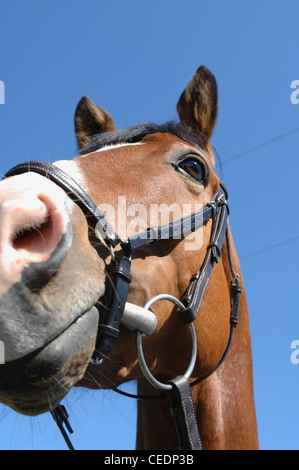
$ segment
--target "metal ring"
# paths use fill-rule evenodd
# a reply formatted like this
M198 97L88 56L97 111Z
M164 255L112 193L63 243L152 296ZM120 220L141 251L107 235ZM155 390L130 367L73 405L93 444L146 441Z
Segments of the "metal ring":
M146 379L156 388L168 391L172 389L172 387L170 384L166 384L159 381L154 377L147 366L143 352L142 341L142 333L136 331L136 341L137 353L141 369ZM189 366L184 375L184 377L188 380L192 373L195 366L197 354L197 344L196 331L192 322L188 325L190 330L192 347L191 352L191 358ZM149 310L152 305L157 302L161 300L168 300L172 302L177 305L181 310L185 309L185 306L176 298L170 295L165 294L161 294L152 298L144 307L145 309Z

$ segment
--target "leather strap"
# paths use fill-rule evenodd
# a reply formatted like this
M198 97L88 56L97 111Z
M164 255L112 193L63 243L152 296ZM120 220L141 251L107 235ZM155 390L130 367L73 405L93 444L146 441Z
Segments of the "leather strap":
M130 271L131 271L131 262L128 258L123 257L118 265L114 267L114 270L111 276L112 283L110 297L107 304L108 306L99 307L100 317L98 328L98 337L96 347L95 355L101 354L100 357L107 356L112 349L116 340L119 335L119 329L121 320L125 306L128 297L129 289L132 278Z
M131 253L132 253L137 249L143 246L160 240L171 239L181 239L188 236L188 235L202 227L208 220L214 216L216 208L215 205L215 197L214 200L203 209L192 214L176 220L169 223L147 229L146 231L129 237L128 241L122 244L124 245L129 244Z
M51 410L51 414L59 429L69 449L70 450L74 450L73 444L72 443L64 427L64 423L68 431L71 434L73 434L73 430L70 425L69 420L68 421L69 416L64 405L59 404L55 409Z
M187 379L183 376L179 376L168 383L172 384L172 389L167 394L169 400L171 413L174 419L176 429L179 442L179 450L202 450L202 444L197 425L196 413L191 390L191 387Z
M118 234L114 232L109 223L98 207L76 181L69 175L53 164L39 161L28 161L17 165L8 171L5 176L6 177L22 174L28 172L34 172L48 178L66 191L67 195L82 209L86 217L92 217L94 226L98 224L102 235L107 245L115 247L120 243L126 256L128 256L140 247L158 240L169 239L186 236L203 226L209 219L214 217L216 211L218 195L202 210L180 219L174 221L167 224L163 224L157 227L147 229L145 232L132 236L125 243L121 240Z
M226 232L228 213L226 201L225 200L217 206L217 214L211 234L210 242L208 246L206 256L201 268L191 279L187 290L185 294L181 299L182 303L186 305L186 309L182 311L179 311L180 319L186 324L194 321L198 314L207 288L212 275L212 273L215 262L217 263L221 255L221 251Z

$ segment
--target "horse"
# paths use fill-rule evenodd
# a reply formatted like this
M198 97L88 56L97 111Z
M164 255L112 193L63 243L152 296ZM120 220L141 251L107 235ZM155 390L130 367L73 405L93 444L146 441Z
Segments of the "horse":
M248 310L243 279L228 221L227 191L217 175L211 138L217 119L218 95L216 79L208 67L200 66L180 96L177 104L178 120L162 124L144 123L117 131L111 115L85 95L80 99L75 114L75 130L79 153L74 159L57 161L53 165L41 162L26 162L12 169L0 183L0 340L5 349L5 364L0 365L0 402L22 414L33 416L50 411L57 418L55 411L72 387L84 387L88 389L114 389L131 380L138 380L138 407L136 449L163 450L187 449L223 450L234 449L259 449L254 398L251 343Z

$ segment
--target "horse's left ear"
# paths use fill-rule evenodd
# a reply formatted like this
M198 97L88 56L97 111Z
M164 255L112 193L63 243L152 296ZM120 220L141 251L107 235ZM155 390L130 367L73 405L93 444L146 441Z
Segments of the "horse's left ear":
M115 127L113 119L107 111L97 105L87 96L83 96L77 106L75 114L75 131L79 149L91 143L91 137L96 134L108 131L114 131Z
M181 121L185 122L198 130L209 138L210 138L216 123L217 115L217 106L218 96L216 79L209 69L202 65L197 71L192 78L178 101L177 108Z

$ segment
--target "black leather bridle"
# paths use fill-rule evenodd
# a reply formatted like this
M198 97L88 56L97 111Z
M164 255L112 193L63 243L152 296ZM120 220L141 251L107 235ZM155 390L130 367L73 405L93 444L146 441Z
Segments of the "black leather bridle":
M112 256L112 267L111 278L114 284L109 290L104 308L100 309L100 318L96 348L94 358L104 357L110 352L119 334L120 325L127 300L131 281L131 259L134 252L144 246L156 243L161 240L172 239L182 239L203 226L211 219L213 221L209 243L204 261L199 270L192 277L186 292L180 301L184 306L178 311L182 322L189 325L193 323L199 312L214 266L219 260L223 243L226 236L229 266L232 273L231 292L230 334L226 349L217 366L209 374L190 383L183 374L169 382L171 390L167 393L174 418L179 442L179 448L185 450L194 450L202 448L200 437L198 432L192 396L191 387L205 379L217 370L223 362L228 353L232 341L234 329L238 323L241 288L238 274L234 270L232 258L228 220L227 192L224 186L220 185L220 191L214 197L203 209L188 216L160 226L150 228L144 232L131 236L125 242L114 232L109 223L97 206L75 180L55 165L37 161L30 161L18 165L11 169L4 177L8 177L32 171L48 178L62 188L67 194L83 211L88 221L88 225L100 230L102 237ZM74 449L64 429L63 424L72 432L68 420L68 416L64 407L60 405L51 412L61 431L70 449ZM118 393L139 399L157 399L165 396L165 394L149 396L131 395L116 389ZM122 256L115 256L114 249L118 245Z

